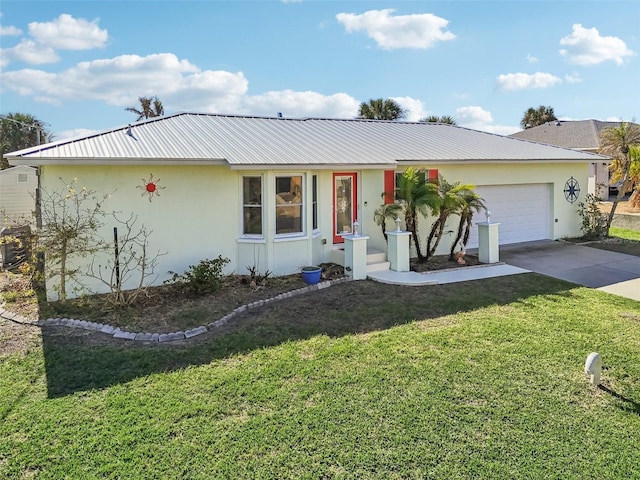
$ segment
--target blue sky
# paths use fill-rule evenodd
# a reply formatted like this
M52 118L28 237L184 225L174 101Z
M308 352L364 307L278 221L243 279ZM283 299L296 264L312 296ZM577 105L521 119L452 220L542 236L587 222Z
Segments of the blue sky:
M640 1L397 1L264 0L260 1L51 1L3 0L0 6L0 113L27 112L47 123L57 139L123 125L136 120L124 107L138 105L137 97L158 95L168 114L185 111L269 116L355 118L359 103L374 98L394 98L408 111L408 121L431 115L452 115L460 125L501 134L514 133L526 108L549 104L561 119L629 120L640 117Z

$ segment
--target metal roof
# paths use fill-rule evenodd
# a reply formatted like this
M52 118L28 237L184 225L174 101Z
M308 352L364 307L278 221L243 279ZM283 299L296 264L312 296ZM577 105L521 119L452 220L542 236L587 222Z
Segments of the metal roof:
M509 136L516 138L559 146L567 148L597 151L599 148L599 141L600 133L603 129L615 127L619 127L622 122L607 122L596 120L582 120L578 121L556 121L550 122L515 133Z
M181 113L153 119L87 136L64 140L7 154L10 163L29 165L62 164L189 164L197 163L227 164L233 168L296 166L390 166L402 161L419 162L561 161L593 161L604 157L445 124L348 119L298 119L188 113Z

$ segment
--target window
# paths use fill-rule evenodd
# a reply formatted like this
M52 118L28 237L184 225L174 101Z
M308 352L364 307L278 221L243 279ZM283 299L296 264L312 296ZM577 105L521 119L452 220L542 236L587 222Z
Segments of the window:
M276 234L302 233L302 225L302 213L303 209L302 194L302 175L298 176L286 176L276 177L276 190L275 194L276 206Z
M384 195L384 204L393 203L397 200L397 195L400 179L404 172L395 172L390 170L384 172L384 193L390 192L392 184L393 186L394 196L388 195ZM425 183L429 183L438 184L438 176L439 172L438 169L424 169L416 171L424 178Z
M312 227L314 230L318 228L318 202L317 175L313 175L312 178L312 219L313 225Z
M262 178L259 176L245 176L243 179L243 234L248 235L262 235Z
M18 173L18 182L21 183L26 183L28 180L28 174L26 173Z

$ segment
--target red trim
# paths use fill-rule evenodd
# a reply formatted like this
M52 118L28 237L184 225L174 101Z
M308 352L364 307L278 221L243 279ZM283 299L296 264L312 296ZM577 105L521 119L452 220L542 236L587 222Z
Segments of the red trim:
M395 191L395 170L384 170L384 179L383 202L385 204L389 204L394 203Z
M428 177L429 181L437 181L438 179L438 169L429 169L428 172Z
M334 172L333 175L333 216L333 240L334 244L340 243L344 243L344 240L342 236L338 235L338 228L336 224L337 219L336 210L336 193L335 189L336 185L336 177L351 177L351 184L352 202L351 202L353 217L352 221L356 221L358 213L357 208L357 172L340 172L338 173Z

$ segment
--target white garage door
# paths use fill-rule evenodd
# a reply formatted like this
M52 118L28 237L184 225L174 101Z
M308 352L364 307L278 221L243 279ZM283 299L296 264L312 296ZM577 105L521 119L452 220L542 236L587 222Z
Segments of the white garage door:
M499 230L499 244L505 244L516 243L551 238L551 184L524 184L522 185L511 185L477 186L476 191L485 201L488 209L491 213L491 222L500 223ZM475 223L485 221L484 211L474 216L474 225L467 248L478 248L478 242L477 227Z

